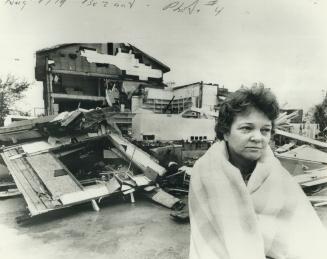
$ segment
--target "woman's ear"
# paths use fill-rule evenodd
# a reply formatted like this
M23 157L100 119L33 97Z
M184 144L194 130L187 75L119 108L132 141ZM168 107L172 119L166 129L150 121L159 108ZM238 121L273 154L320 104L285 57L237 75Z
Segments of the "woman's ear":
M223 136L225 141L227 142L229 137L229 133L224 133Z

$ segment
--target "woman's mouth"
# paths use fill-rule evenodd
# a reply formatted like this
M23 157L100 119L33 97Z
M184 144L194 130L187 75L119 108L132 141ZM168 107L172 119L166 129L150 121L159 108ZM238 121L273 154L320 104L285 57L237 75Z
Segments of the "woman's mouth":
M260 150L263 148L257 147L246 147L246 149L252 150L256 150L254 151L259 150Z

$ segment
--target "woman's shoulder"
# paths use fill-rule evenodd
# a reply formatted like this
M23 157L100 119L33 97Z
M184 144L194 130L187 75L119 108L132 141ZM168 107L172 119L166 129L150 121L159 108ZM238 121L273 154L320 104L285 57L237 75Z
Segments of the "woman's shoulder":
M206 154L202 155L195 163L194 166L195 170L196 168L209 167L207 166L215 162L223 156L225 156L224 152L225 148L225 143L222 141L215 141L211 146L205 153Z

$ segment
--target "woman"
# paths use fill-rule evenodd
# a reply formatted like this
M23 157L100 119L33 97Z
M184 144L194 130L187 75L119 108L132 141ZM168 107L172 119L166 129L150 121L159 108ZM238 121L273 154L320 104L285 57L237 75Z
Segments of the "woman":
M196 163L192 172L189 200L191 231L190 259L262 259L266 258L283 259L327 259L326 248L327 240L324 228L302 190L274 156L268 144L274 128L274 120L278 117L279 108L275 97L269 90L262 87L252 87L251 89L242 88L227 98L221 106L216 130L218 141Z

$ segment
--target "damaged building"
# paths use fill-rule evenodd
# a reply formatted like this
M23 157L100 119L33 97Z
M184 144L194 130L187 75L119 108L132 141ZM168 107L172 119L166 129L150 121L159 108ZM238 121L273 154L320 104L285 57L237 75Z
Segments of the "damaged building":
M2 143L9 143L0 149L0 156L14 180L20 193L24 196L28 209L27 218L37 216L51 211L69 207L81 203L90 202L95 210L99 210L99 204L103 198L114 195L129 196L131 201L135 203L134 192L141 192L144 196L169 208L176 206L181 201L155 185L157 177L163 176L167 170L159 164L158 160L153 157L124 138L108 112L109 108L102 109L77 110L27 121L17 122L6 128L0 128L0 139ZM15 145L9 144L15 138ZM23 216L19 221L27 217Z
M12 182L0 185L1 196L6 197L22 194L27 204L27 218L37 216L83 203L91 203L95 211L99 210L102 199L117 196L129 199L133 204L138 197L142 196L173 210L171 215L180 220L188 220L187 198L193 163L204 154L216 138L215 127L221 102L230 94L227 88L216 84L200 82L169 88L163 81L164 74L170 71L169 67L130 44L124 43L93 44L89 43L72 43L36 51L35 79L43 82L44 103L46 116L23 121L17 121L0 130L0 163L6 166L15 183ZM302 144L314 146L325 151L327 144L292 132L294 122L302 122L302 113L300 121L291 121L299 116L295 111L290 112L284 111L276 121L276 137L288 140L283 146L278 143L273 148L276 155L307 194L312 195L327 185L327 153ZM310 201L327 204L327 198L315 196Z
M194 130L183 134L183 130L178 130L179 134L169 134L168 130L162 129L157 130L144 128L154 126L150 119L167 121L166 127L180 119L194 118L203 119L202 113L190 108L197 108L216 113L221 102L229 93L227 89L216 84L200 82L179 86L172 88L165 85L163 81L164 74L170 71L169 67L130 44L126 43L73 43L71 44L63 44L36 51L35 79L43 82L43 94L45 111L45 115L55 115L67 111L72 111L80 108L85 109L90 109L109 106L118 126L123 134L137 132L133 135L136 139L171 140L213 140L215 136L213 129L209 132L201 133L202 129L194 126L199 123L192 120L185 120L186 124L180 123L181 127ZM203 124L211 128L215 121L203 120ZM176 119L163 114L181 114ZM162 131L167 132L166 136L162 136ZM148 123L143 124L145 117ZM136 125L132 130L132 124ZM149 111L156 115L151 115Z
M214 141L216 136L214 129L220 104L230 93L227 88L222 87L217 84L205 83L201 81L195 83L179 86L173 88L167 87L163 89L147 88L145 91L145 97L143 103L139 106L146 111L136 113L133 119L133 125L132 134L133 138L139 141L144 141L148 140L157 141L172 141L176 140L191 141ZM158 125L157 121L163 122Z
M71 44L63 44L37 51L36 56L35 76L36 80L43 82L43 92L45 112L46 115L58 114L64 111L71 111L79 108L90 109L108 104L116 109L116 111L130 111L132 108L132 96L142 96L145 87L164 89L163 78L164 73L169 72L170 68L159 61L130 44L126 43L73 43Z
M169 87L162 89L150 88L146 89L145 102L142 104L143 108L148 109L156 113L166 113L167 111L170 113L176 114L180 113L189 108L193 107L203 109L207 111L217 111L219 108L221 102L227 97L229 93L228 89L223 87L218 84L209 83L205 83L203 81L190 84L177 86L173 88Z

